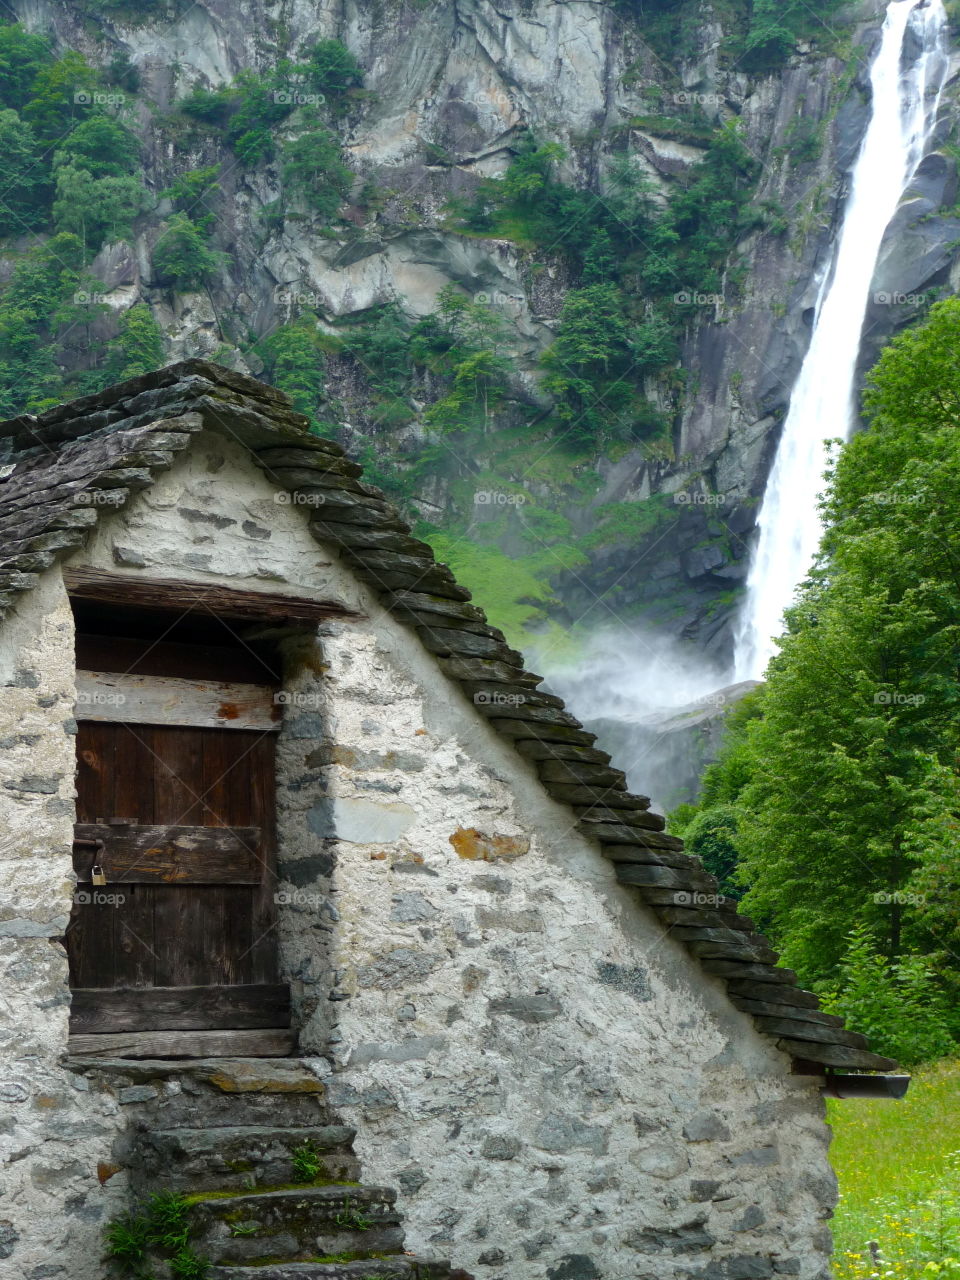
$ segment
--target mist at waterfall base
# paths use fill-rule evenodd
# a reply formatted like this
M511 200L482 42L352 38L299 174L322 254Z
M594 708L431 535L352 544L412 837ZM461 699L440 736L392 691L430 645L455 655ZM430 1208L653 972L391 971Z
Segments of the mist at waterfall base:
M822 533L818 501L827 462L827 441L849 438L854 424L858 357L873 278L885 231L924 154L933 130L948 67L945 37L948 17L940 0L892 0L887 9L879 50L871 66L872 109L864 139L852 172L850 192L830 266L821 282L810 345L792 394L780 441L758 518L759 535L735 638L734 680L761 679L783 627L783 613L811 568Z
M624 626L595 633L576 665L554 668L546 661L549 687L562 696L627 776L630 789L649 796L662 811L696 798L703 770L719 749L725 712L761 679L783 628L783 614L811 568L823 530L817 501L824 484L828 440L849 438L854 423L858 358L871 287L885 231L930 142L948 69L946 45L947 16L941 0L890 0L870 75L873 108L851 177L850 190L831 260L823 271L810 345L794 387L758 520L759 535L748 579L745 601L736 624L733 669L719 670L672 640Z
M613 766L625 771L631 791L650 796L654 807L663 812L695 797L703 768L716 753L724 712L758 682L750 681L726 687L728 673L704 661L703 656L682 648L665 636L625 627L613 627L593 634L580 659L570 665L553 668L547 661L549 689L562 697L598 740L597 746L611 754Z

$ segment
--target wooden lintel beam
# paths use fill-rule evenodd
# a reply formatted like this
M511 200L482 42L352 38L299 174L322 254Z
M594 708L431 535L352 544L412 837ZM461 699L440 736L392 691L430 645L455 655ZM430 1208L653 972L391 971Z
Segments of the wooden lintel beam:
M331 619L358 619L361 615L334 601L326 601L279 593L243 590L212 583L201 583L172 579L154 579L82 567L64 570L64 580L70 596L116 605L146 609L197 611L218 617L253 622L315 623Z

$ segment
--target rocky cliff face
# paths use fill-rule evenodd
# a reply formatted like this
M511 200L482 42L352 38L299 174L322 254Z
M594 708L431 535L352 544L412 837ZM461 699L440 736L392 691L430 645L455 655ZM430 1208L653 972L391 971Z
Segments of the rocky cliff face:
M512 371L510 400L487 437L484 459L443 458L419 480L411 505L438 527L453 518L470 529L492 513L464 496L463 475L497 473L498 429L510 431L546 405L537 361L553 339L565 292L579 282L561 253L452 229L446 204L505 172L524 132L563 145L562 178L603 194L612 159L629 153L665 198L702 158L710 126L737 118L743 142L760 164L754 200L767 216L734 247L720 292L685 293L680 390L675 375L648 380L647 392L672 418L671 439L650 444L601 446L569 465L503 475L587 535L607 504L660 502L660 515L645 528L620 525L590 543L585 566L553 568L554 614L569 624L591 610L601 595L622 621L642 620L723 657L762 490L790 388L805 350L815 298L830 252L847 179L868 116L866 61L877 39L882 0L864 0L849 11L844 57L802 48L778 73L748 75L723 55L724 23L705 0L690 47L669 62L644 41L645 23L592 0L283 0L205 0L155 16L71 0L13 0L19 21L102 67L121 52L139 69L141 85L123 109L144 142L147 185L159 200L138 222L132 243L106 246L94 265L114 313L145 299L162 325L170 359L201 353L260 373L249 344L307 308L327 330L395 301L410 318L428 315L448 283L495 309L508 327ZM345 221L332 233L321 218L270 214L281 188L276 162L245 166L218 138L177 131L170 110L195 85L215 89L249 68L261 71L319 38L339 38L364 67L364 88L335 123L355 178ZM869 357L891 331L912 319L927 289L953 285L957 272L956 166L948 145L956 126L955 98L947 92L938 152L926 161L884 247L870 319ZM151 252L171 203L158 197L180 173L220 163L216 245L228 258L203 291L173 291L152 277ZM420 411L436 393L427 382L415 388L408 421L389 431L375 418L370 373L347 356L331 354L325 372L330 411L346 444L404 466L430 442ZM515 527L500 540L508 554L528 537Z

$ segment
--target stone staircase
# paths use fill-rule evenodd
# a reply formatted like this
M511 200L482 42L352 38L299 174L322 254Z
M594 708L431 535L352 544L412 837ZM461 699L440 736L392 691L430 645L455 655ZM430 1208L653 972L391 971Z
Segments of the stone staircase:
M82 1064L85 1072L131 1107L133 1123L117 1154L118 1167L127 1170L134 1202L141 1202L155 1191L174 1191L187 1198L191 1249L212 1263L207 1280L320 1280L471 1280L445 1262L420 1259L404 1253L402 1221L393 1189L360 1184L358 1160L351 1147L356 1132L330 1115L321 1081L296 1060L211 1059L189 1062L93 1061ZM311 1180L304 1182L303 1153L308 1152Z

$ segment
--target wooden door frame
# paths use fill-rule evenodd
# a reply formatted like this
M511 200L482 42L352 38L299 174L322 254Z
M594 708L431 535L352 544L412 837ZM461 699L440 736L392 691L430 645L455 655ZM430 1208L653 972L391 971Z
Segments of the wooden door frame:
M156 987L140 989L140 998L152 1004L160 1025L149 1031L90 1032L83 1029L88 1024L89 1002L86 994L79 996L69 1050L73 1055L115 1057L287 1056L296 1051L296 1032L282 1026L266 1027L251 1025L249 1019L261 1017L264 998L272 1002L279 1020L289 1006L289 987L282 983L265 989L262 983L257 994L244 987L226 987L238 1025L229 1029L212 1029L201 1024L212 1008L210 989L175 987L178 1000L190 1002L188 1017L181 1011L172 1018L185 1026L165 1027L167 989ZM356 619L359 615L330 602L169 580L148 580L90 570L69 570L65 576L72 599L133 610L142 617L157 619L172 613L201 613L211 618L263 630L264 624L288 634L311 629L320 621L333 617ZM130 992L103 987L103 1007L121 1018L130 1001ZM256 727L268 733L280 727L275 721L268 728L261 718ZM207 724L227 728L223 715ZM260 1013L252 1007L260 1000ZM176 844L176 832L168 843Z

